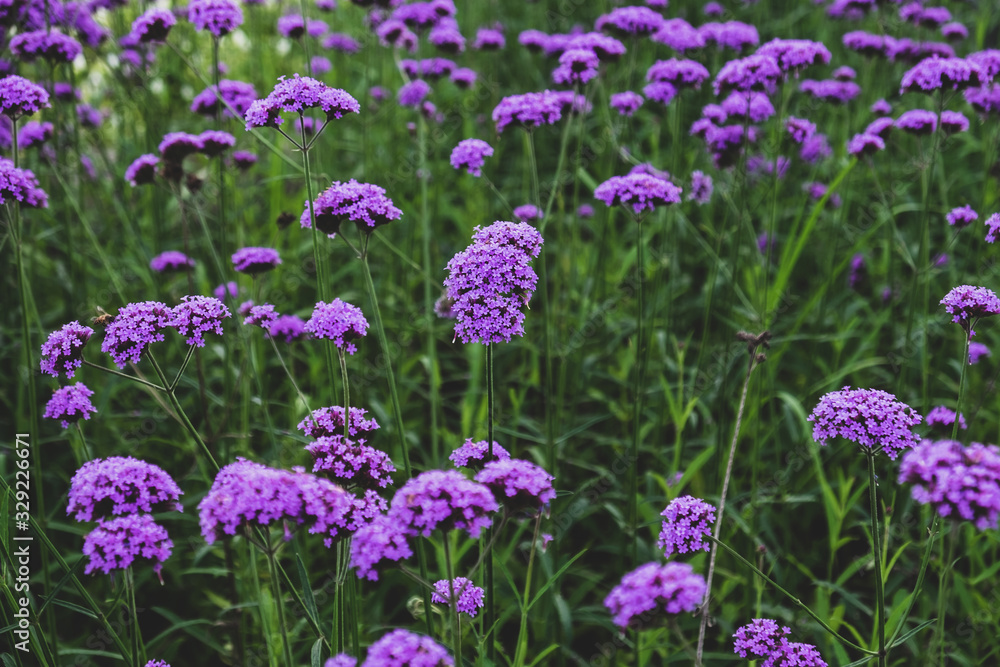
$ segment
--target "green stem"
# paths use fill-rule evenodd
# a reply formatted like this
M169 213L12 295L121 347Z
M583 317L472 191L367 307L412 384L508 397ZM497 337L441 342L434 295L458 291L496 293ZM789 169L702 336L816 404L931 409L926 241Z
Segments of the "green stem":
M959 386L958 401L957 401L951 439L957 441L963 399L964 398L966 373L969 365L969 350L971 342L971 335L966 335L963 355L960 360L961 366L961 373Z
M946 643L944 637L947 608L946 604L948 579L952 563L955 538L944 536L939 545L939 553L941 561L941 569L939 573L939 581L936 638L939 646L939 659L937 664L942 667L946 664L945 657L945 649Z
M284 610L283 597L275 555L275 550L272 546L269 532L265 531L265 536L267 541L265 552L267 556L269 565L270 576L274 592L273 598L277 608L278 620L282 639L283 649L287 666L294 667L295 664L292 658L291 648L286 626Z
M629 471L628 523L631 534L630 554L632 566L636 568L639 564L638 557L638 470L642 404L643 393L642 389L645 353L643 335L644 301L643 287L644 279L644 247L641 220L637 219L637 263L636 268L637 302L636 359L635 363L633 427Z
M169 387L169 391L174 391L177 387L180 380L196 348L193 345L188 347L188 349L184 359L173 381Z
M422 252L424 304L424 316L426 323L426 346L428 361L430 400L431 454L434 461L439 461L439 447L438 416L440 401L440 376L436 356L436 344L434 332L434 302L431 277L431 228L428 207L429 203L428 190L429 173L427 166L427 122L421 113L418 117L418 177L420 184L420 213Z
M886 650L884 585L882 571L882 561L881 538L878 522L878 508L876 478L875 471L874 452L866 454L868 461L870 510L871 516L871 528L873 545L877 611L876 622L876 630L879 645L878 656L878 667L886 667L887 654Z
M221 256L228 256L228 238L226 226L226 190L224 177L225 171L223 160L218 156L217 161L219 196L219 217L218 221ZM212 44L213 70L212 74L215 90L219 91L220 78L219 63L219 46L220 38L212 35ZM215 121L216 130L222 130L222 112L221 105L216 104ZM224 285L227 279L224 274L220 279Z
M493 544L498 531L491 521L487 545L482 549L480 558L485 561L486 604L485 625L488 631L496 623L495 586L493 556ZM487 462L494 460L493 448L494 440L494 357L493 342L487 344L487 402L488 418L487 431L488 453ZM487 645L488 658L492 662L496 662L496 650L494 642L490 639Z
M933 518L929 531L927 543L925 547L917 580L909 601L906 611L902 616L895 630L887 642L888 646L893 646L898 636L905 625L906 620L919 595L920 591L922 587L937 531L939 520L939 515L935 512Z
M214 468L215 472L219 471L220 467L203 439L186 414L175 394L173 390L166 390L165 392L171 404L182 423L198 444ZM166 385L166 377L158 364L152 354L147 351L147 355L162 384Z
M528 648L527 621L528 607L530 600L533 566L541 518L541 512L536 518L530 550L523 595L517 647L513 663L514 667L523 667Z
M342 348L338 349L339 362L344 390L344 437L345 443L349 441L350 399L350 391L348 379L346 360L346 351Z
M456 665L462 665L462 640L460 618L458 607L458 596L455 589L455 579L451 556L450 537L446 530L443 533L443 542L446 570L446 576L448 580L450 607L452 619L452 631L453 635L452 639L454 652L454 657Z
M142 642L137 613L137 609L135 599L135 584L133 571L131 566L125 569L124 578L124 584L126 587L129 618L132 624L131 634L133 663L137 665L146 664L145 654L145 650Z

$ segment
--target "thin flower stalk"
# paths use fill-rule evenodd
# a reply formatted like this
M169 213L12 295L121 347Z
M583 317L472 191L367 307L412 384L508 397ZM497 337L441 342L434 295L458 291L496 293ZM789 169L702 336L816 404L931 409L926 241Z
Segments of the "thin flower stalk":
M517 646L513 663L514 667L523 667L527 656L528 645L527 616L530 598L534 559L536 551L542 514L540 512L536 517L529 554L529 558L525 578L524 591L521 606L521 615Z
M874 570L876 591L876 632L878 640L878 667L885 667L887 658L885 628L886 619L885 614L884 585L882 570L882 554L881 535L879 531L877 488L875 469L875 451L869 449L867 453L869 480L869 493L874 563Z
M418 177L420 184L420 217L422 244L424 307L426 322L426 347L428 359L430 405L431 452L433 461L439 460L439 449L438 416L440 405L440 371L437 361L433 311L434 300L431 282L431 236L432 232L430 223L428 186L429 172L427 166L427 123L423 115L418 114Z
M462 638L460 618L460 613L458 607L458 594L455 588L455 577L451 554L450 537L449 532L444 532L442 540L446 567L446 576L448 580L449 603L452 620L452 638L455 658L459 665L462 663Z

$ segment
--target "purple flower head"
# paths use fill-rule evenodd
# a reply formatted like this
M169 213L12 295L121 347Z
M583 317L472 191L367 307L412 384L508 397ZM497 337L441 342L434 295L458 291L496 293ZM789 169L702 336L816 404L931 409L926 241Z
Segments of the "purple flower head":
M9 75L0 80L0 113L12 119L16 119L24 115L31 115L43 108L49 107L49 95L46 90L23 77L16 75Z
M457 609L460 613L464 612L473 618L478 614L478 610L484 607L484 589L476 586L468 579L464 577L456 577L452 582L446 579L435 582L435 591L431 596L431 601L437 604L450 605L453 591Z
M816 133L816 125L807 119L792 117L788 117L785 123L785 128L793 140L797 144L801 144Z
M790 642L783 640L778 648L771 656L771 662L766 661L761 665L774 665L774 667L828 667L827 663L823 660L816 646L804 643Z
M988 243L993 243L997 240L997 236L1000 231L1000 213L994 213L984 221L988 228L985 238Z
M478 441L468 438L462 445L453 451L449 458L456 467L467 467L477 472L481 470L489 455L489 444L486 440ZM493 446L493 461L503 461L511 458L507 450L494 441Z
M332 88L321 82L310 77L301 77L296 73L292 79L281 77L272 92L265 98L254 101L244 115L248 132L253 127L276 127L282 124L283 118L279 115L283 112L300 114L311 108L319 108L326 114L326 120L339 119L346 113L360 113L360 105L356 99L342 89Z
M402 213L385 194L385 190L377 185L359 182L352 179L345 183L335 181L323 192L318 196L313 205L313 211L318 229L331 237L335 236L341 225L346 222L354 222L360 231L367 233L380 226L399 219ZM308 201L300 218L301 228L311 228Z
M677 87L683 87L700 88L701 84L709 78L709 72L702 64L692 60L673 58L669 60L660 60L654 63L647 71L646 80L650 82L657 81L667 82Z
M691 185L687 197L687 201L694 201L701 205L707 204L710 200L714 189L712 178L699 170L691 172Z
M585 204L581 204L577 209L575 213L578 217L585 218L589 218L593 217L594 213L593 205Z
M551 91L534 92L509 96L502 99L492 112L492 118L496 124L497 133L501 133L509 125L514 124L529 127L535 127L545 124L553 124L561 119L562 113L562 103L559 97Z
M960 58L947 58L931 57L922 61L905 73L902 78L900 94L907 92L930 92L944 88L961 89L980 86L987 82L988 78L979 65L974 62Z
M132 23L131 34L135 36L140 43L153 42L164 42L169 34L170 30L176 23L176 18L173 13L168 10L155 8L147 10Z
M828 157L832 154L832 150L828 142L825 134L817 132L803 143L799 153L800 157L805 161L809 163L814 163L823 158Z
M819 100L834 103L845 104L859 95L861 91L860 86L852 81L844 81L831 79L817 81L813 80L803 80L799 87L801 91Z
M878 136L884 140L889 132L895 125L895 123L891 117L880 117L870 123L865 129L863 133Z
M505 38L502 31L497 29L482 27L477 29L476 37L473 43L473 48L477 50L498 50L504 48L506 43Z
M889 116L892 112L892 105L884 99L879 99L871 105L870 110L873 113L884 116Z
M541 219L543 216L543 212L536 206L532 204L525 204L515 208L513 211L514 218L521 222L529 223Z
M257 155L248 151L239 150L233 152L232 157L233 164L242 171L245 171L254 165L258 159Z
M526 511L537 512L555 498L556 493L552 485L554 477L538 466L526 460L512 459L487 462L482 470L476 474L475 480L489 487L497 500L511 513Z
M850 81L855 79L857 75L855 70L853 68L846 66L842 66L835 69L832 75L833 78L840 81Z
M229 310L218 298L196 295L182 296L182 302L172 309L172 320L170 325L186 338L186 343L191 346L204 347L205 343L204 334L210 331L222 336L222 320L232 316Z
M945 427L951 427L954 423L956 415L954 411L944 406L937 406L930 410L925 418L925 423L932 427L938 425ZM959 423L959 427L964 430L968 427L963 415L958 414Z
M674 85L667 82L656 81L648 84L643 87L643 93L647 99L657 102L665 106L669 105L673 100L677 93L677 89Z
M1000 50L996 49L988 49L981 51L970 53L966 58L968 61L980 67L982 74L986 79L992 81L1000 72Z
M25 149L40 146L49 140L52 136L54 129L53 123L49 122L28 121L18 130L18 145L20 149Z
M757 48L756 54L774 57L781 70L787 73L796 73L809 66L819 64L829 64L831 57L831 53L822 43L814 41L801 39L774 39Z
M223 118L232 118L236 113L241 119L257 98L257 92L253 85L242 81L224 79L219 81L218 96L214 85L207 88L198 94L194 99L190 108L194 112L209 117L214 117L219 110L220 104L218 97L221 96L224 102L221 113Z
M719 49L728 48L738 52L748 46L756 46L760 42L758 31L754 26L738 21L729 21L724 23L708 22L697 28L706 45L715 44Z
M429 470L411 479L398 490L391 501L388 517L394 522L398 523L407 534L429 536L435 529L448 530L464 530L472 537L478 537L482 529L492 524L491 513L497 511L499 507L490 489L483 484L469 480L456 470Z
M208 30L217 38L227 35L243 23L243 15L241 9L233 0L191 0L188 6L188 19L198 31Z
M688 495L673 499L660 515L665 517L659 537L657 546L665 551L667 557L676 553L686 553L698 550L709 551L710 545L705 539L709 534L711 525L715 523L716 513L715 507L699 499Z
M60 420L61 426L65 429L69 428L71 423L75 423L80 419L89 420L91 414L97 411L91 402L89 397L93 395L93 391L86 387L83 383L77 383L63 387L55 391L47 404L43 417Z
M955 226L959 228L963 228L971 224L978 219L978 214L968 204L964 206L955 208L946 215L946 219L949 225Z
M238 526L245 522L255 522L263 527L279 520L308 525L308 533L324 535L324 543L328 548L334 541L348 535L348 525L353 507L352 496L334 483L298 469L294 471L275 469L241 458L219 470L210 490L198 505L201 532L207 542L212 543L223 534L234 535Z
M727 118L737 117L735 121L746 117L753 123L761 123L775 114L775 109L766 94L757 92L732 92L721 104L722 110L727 114Z
M897 400L893 395L881 390L845 388L825 394L809 416L808 421L813 422L813 438L819 444L825 446L830 439L842 437L876 453L881 450L893 461L901 451L915 445L918 439L909 429L922 421L922 417L907 405Z
M979 530L996 529L1000 515L1000 450L997 446L973 443L967 447L952 440L935 441L924 440L912 450L906 453L901 463L899 483L913 483L912 496L919 503L932 505L941 517L973 522Z
M219 285L213 290L213 294L217 299L224 300L228 296L235 299L238 294L238 287L236 281L231 281Z
M287 344L306 336L305 323L302 319L295 315L279 315L270 324L267 329L269 337L275 339L284 339Z
M435 642L432 638L410 632L404 629L397 629L385 635L369 647L365 664L371 667L453 667L454 661L445 648Z
M528 29L520 33L518 37L518 43L531 51L536 53L547 50L550 39L549 35L538 30L532 29Z
M712 17L718 17L723 15L725 11L721 4L714 1L709 1L703 6L702 11L705 16Z
M306 24L301 14L290 14L278 18L277 23L277 28L278 34L284 37L295 40L299 39L306 34Z
M477 139L466 139L459 142L451 152L450 161L453 168L458 169L465 167L468 173L477 177L482 175L481 169L485 161L485 157L493 156L494 150L487 142Z
M236 141L234 136L227 132L212 130L203 131L199 136L201 147L200 152L209 157L215 157L219 155L224 151L235 146Z
M877 135L867 134L856 134L848 143L847 150L850 155L855 156L871 155L877 152L885 149L885 143L883 139Z
M954 111L946 110L941 112L940 121L941 130L947 134L951 134L959 132L964 132L968 130L970 125L968 118L961 113Z
M461 53L465 50L466 40L459 30L457 22L452 21L441 21L432 28L428 36L428 41L439 50L446 53L453 54Z
M776 621L769 619L753 619L752 623L739 627L734 636L734 652L741 657L760 658L768 658L777 652L782 643L790 633L790 627L779 627Z
M631 91L618 93L610 95L610 106L623 116L632 116L637 109L643 104L644 98L640 95Z
M333 406L314 410L298 424L297 428L310 437L317 438L328 436L344 435L344 406ZM360 408L350 407L350 416L349 435L362 445L367 441L360 434L376 430L380 427L374 419L365 419L367 411Z
M987 346L981 343L975 342L971 342L969 348L969 364L972 365L978 363L981 357L991 357L991 352Z
M704 47L706 43L704 36L686 21L680 18L671 18L663 21L659 30L651 36L652 41L664 44L679 53Z
M391 18L379 25L376 29L376 34L383 45L406 49L411 52L415 52L418 41L417 36L404 22Z
M667 180L643 174L631 174L624 176L615 176L601 184L595 189L594 196L608 206L621 205L630 205L636 217L645 210L652 210L655 206L676 203L680 203L682 189Z
M82 365L82 350L94 332L92 328L82 325L76 320L63 326L49 335L46 341L41 347L40 371L58 378L60 373L64 372L68 378L73 378L76 370Z
M766 55L752 55L745 58L732 60L723 65L713 82L713 89L717 96L734 90L741 91L759 91L770 92L774 90L776 82L781 78L782 72L775 57Z
M678 562L656 563L645 564L623 576L619 585L614 588L604 600L604 604L611 614L613 623L623 629L629 628L639 630L656 625L656 620L665 613L672 614L694 611L702 601L707 588L704 578L695 572L690 564Z
M904 112L895 122L895 126L900 129L918 135L924 135L931 134L935 131L937 124L937 117L934 112L922 109L915 109Z
M866 267L864 255L861 253L857 253L851 257L850 272L848 278L848 286L853 289L857 287L865 273ZM824 194L826 186L822 184L816 184L824 187Z
M271 248L257 247L246 247L238 250L230 257L237 272L246 273L254 276L275 268L282 263L277 251Z
M157 466L131 457L110 457L106 459L95 459L86 463L77 470L71 481L68 496L67 514L82 522L111 516L170 510L184 511L178 499L183 493L167 472Z
M365 444L363 439L356 442L350 438L344 439L342 426L338 434L321 436L304 448L313 456L313 472L326 474L339 480L347 486L355 485L365 488L379 487L384 488L392 481L391 475L396 469L386 453Z
M337 347L353 355L357 348L352 341L365 336L367 332L368 323L359 308L336 298L331 303L318 302L310 318L306 323L305 330L317 338L331 339Z
M462 67L464 68L456 68L449 76L450 80L457 86L460 88L469 88L474 85L478 77L477 73L472 69Z
M948 58L952 58L956 56L954 48L949 44L941 42L923 42L918 44L918 49L920 58L931 57Z
M414 108L419 106L421 103L431 91L430 85L425 81L421 79L416 79L403 85L397 93L397 100L401 106Z
M19 33L10 39L9 46L12 54L22 61L29 62L41 58L52 63L70 63L82 52L82 47L77 40L55 29L47 30L43 29Z
M158 149L164 161L178 163L182 161L187 155L198 152L202 149L202 143L199 136L183 132L174 132L166 134L158 147Z
M408 534L404 531L404 527L386 514L379 513L372 521L355 532L351 544L350 566L357 569L357 577L378 581L377 565L384 561L398 561L411 557L413 553L408 541Z
M117 569L127 569L138 558L148 559L154 562L153 570L159 575L164 561L171 555L173 544L164 528L156 523L149 514L123 516L100 522L98 526L85 537L82 552L89 559L84 571L88 575L98 570L108 574Z
M252 302L246 302L251 304L245 314L244 325L253 326L258 326L268 331L273 323L278 319L279 315L272 304L252 305ZM244 309L241 305L241 315Z
M945 306L946 313L953 315L952 321L961 325L970 339L976 334L973 328L979 320L983 317L1000 313L1000 300L993 291L987 288L967 285L962 285L949 291L939 303Z
M75 107L77 117L82 127L93 129L99 128L103 122L105 115L102 111L85 104L80 104Z
M327 659L324 663L322 667L357 667L357 659L344 653L340 653Z
M559 67L554 70L552 75L554 82L558 84L569 85L578 83L583 84L596 77L599 64L599 59L596 53L589 49L578 48L574 49L567 49L559 58Z
M171 271L186 271L194 268L196 264L194 260L190 258L183 253L178 251L166 251L153 258L150 262L150 268L159 273Z
M324 36L322 44L323 48L349 54L353 54L360 51L361 46L357 40L345 33L329 33Z
M926 56L921 53L919 44L908 38L897 39L890 36L886 35L883 42L883 55L891 62L901 62L914 63L919 61Z
M172 325L173 315L170 309L163 303L154 301L147 301L128 304L120 309L116 317L107 327L101 349L105 353L109 354L119 368L124 368L128 362L138 364L142 354L150 343L164 341L163 330Z
M617 7L607 14L602 15L595 21L595 30L604 31L620 36L637 35L650 35L657 32L663 25L664 19L662 15L647 7L637 6Z
M144 154L133 161L125 171L125 179L134 187L154 182L157 167L161 158L151 154Z
M464 343L475 342L486 344L493 342L509 342L511 337L524 335L524 314L521 309L530 301L538 278L529 262L539 254L543 239L530 224L499 221L483 229L477 228L471 245L454 256L447 265L449 275L444 282L448 297L452 299L456 318L455 337Z
M614 37L598 32L589 32L570 37L566 45L566 50L582 49L592 51L602 62L617 61L626 51L624 44Z

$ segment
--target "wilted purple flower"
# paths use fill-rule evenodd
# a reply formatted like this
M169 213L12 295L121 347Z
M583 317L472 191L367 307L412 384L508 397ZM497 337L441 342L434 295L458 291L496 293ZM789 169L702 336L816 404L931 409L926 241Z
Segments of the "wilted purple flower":
M729 21L724 23L710 22L699 26L698 30L706 45L715 44L719 49L728 48L739 52L745 47L759 44L759 35L757 30L754 26L738 21Z
M978 215L968 204L964 206L955 208L946 215L946 219L949 225L955 226L959 228L963 228L969 225L978 219Z
M782 72L775 58L765 55L752 55L745 58L732 60L723 65L713 82L713 89L717 96L734 90L741 91L760 91L769 92L773 90L777 81L781 78Z
M467 467L478 472L484 465L489 454L489 441L474 441L469 437L460 447L453 451L449 458L456 467ZM493 461L503 461L511 458L507 450L494 441L493 446Z
M988 243L994 243L997 239L997 234L1000 233L1000 213L994 213L984 221L988 228L985 239Z
M713 181L711 177L698 170L692 172L691 177L691 185L687 197L687 201L694 201L699 204L705 204L710 201L713 191Z
M694 60L671 58L673 59L656 61L646 72L646 81L661 81L670 83L677 87L683 87L700 88L701 84L710 77L706 67Z
M512 211L515 219L521 222L532 222L541 219L543 216L543 212L536 206L532 204L524 204L524 205L517 207Z
M336 346L353 355L357 348L352 341L365 336L367 332L368 323L359 308L337 298L329 303L317 302L310 319L306 322L305 330L317 338L322 338L332 340Z
M188 19L198 31L208 30L217 38L227 35L243 23L243 15L241 9L233 0L191 0L188 6Z
M661 28L664 21L663 16L647 7L634 6L616 8L607 14L602 15L595 21L595 30L604 31L622 35L649 35L656 32Z
M454 169L466 168L468 173L477 177L482 175L481 169L486 158L493 155L495 150L486 142L478 139L466 139L459 142L452 151L450 157L450 162Z
M147 301L128 304L120 309L116 317L107 327L101 349L105 353L109 354L119 368L124 368L127 363L139 363L141 356L150 343L164 341L163 330L171 325L173 317L171 310L164 303L153 301Z
M353 496L330 481L305 472L300 468L292 471L276 469L240 458L219 471L210 490L198 505L201 532L207 542L212 543L223 534L234 535L238 526L246 521L265 526L279 520L309 525L308 533L323 535L326 547L347 534Z
M490 514L498 510L498 504L489 488L483 484L469 480L456 470L430 470L422 473L411 479L398 490L390 503L389 518L401 526L407 534L429 536L435 529L448 530L464 530L472 537L477 537L482 529L490 525L492 521Z
M913 483L912 496L919 503L932 505L940 516L973 522L979 530L996 529L1000 515L1000 450L997 446L973 443L967 447L958 442L947 440L938 441L924 440L912 450L906 453L901 461L899 484Z
M386 195L384 189L374 184L364 183L352 179L345 183L335 181L317 197L312 206L318 229L331 237L335 236L341 225L346 222L355 222L361 232L367 233L380 226L399 219L402 213ZM309 207L307 201L299 221L302 228L310 228Z
M166 9L151 8L137 18L132 25L131 34L135 36L140 43L151 42L164 42L169 34L170 30L176 23L176 19L173 13Z
M39 57L53 63L61 62L65 63L72 62L82 51L82 47L77 40L55 29L29 31L21 32L10 38L9 47L12 54L22 61L31 62Z
M704 36L686 21L680 18L665 19L659 30L650 37L652 41L663 44L680 53L690 50L702 48L706 43Z
M223 79L219 81L218 92L226 104L222 105L222 118L233 118L234 111L241 119L257 98L256 90L252 84L236 80ZM194 99L190 108L192 112L198 113L205 116L212 117L219 111L220 103L216 94L216 87L213 85L200 92Z
M453 667L454 661L446 649L427 636L416 634L400 628L389 632L369 647L365 665L385 667Z
M844 389L825 394L809 416L808 421L813 422L813 439L824 447L831 438L843 437L875 453L882 451L893 461L902 450L913 446L918 440L909 428L923 421L921 416L888 392L872 389Z
M182 161L187 155L198 152L202 149L202 143L199 136L184 132L172 132L165 135L159 145L158 149L164 161L178 163Z
M925 423L929 426L939 425L950 427L954 424L956 415L954 411L944 406L936 406L930 410L925 418ZM958 414L959 423L959 427L964 430L968 427L963 415Z
M956 111L945 110L941 112L940 119L940 129L947 134L952 134L958 132L964 132L968 130L970 125L968 118L961 113Z
M885 143L883 139L877 135L865 134L856 134L848 143L847 150L850 155L858 157L865 155L870 155L885 149Z
M445 579L434 583L435 592L431 594L431 601L437 604L450 605L453 591L458 612L464 612L473 618L478 614L478 610L484 607L484 589L476 586L468 579L464 577L457 577L452 581Z
M972 365L977 363L984 356L988 357L991 356L991 352L987 346L981 343L975 342L971 342L969 346L969 364Z
M960 324L967 333L970 340L975 334L973 328L980 318L1000 313L1000 300L993 291L987 288L967 285L962 285L949 291L939 303L945 306L946 313L953 315L952 321Z
M303 113L306 109L319 108L326 114L326 120L339 119L346 113L360 113L360 106L357 100L344 90L333 88L311 77L301 77L296 73L292 79L281 77L272 92L265 98L254 101L244 115L248 132L253 127L276 127L282 124L283 120L279 113Z
M774 39L757 48L756 54L774 57L783 72L796 73L808 66L819 64L829 64L831 57L831 53L822 43L810 40L800 39Z
M82 551L89 559L84 571L86 575L98 570L109 575L113 570L129 568L138 557L154 561L153 570L159 575L164 561L171 555L173 544L164 528L156 523L149 514L123 516L105 521L100 521L98 526L85 537Z
M167 271L185 271L194 268L196 264L194 260L190 258L183 253L178 251L166 251L153 258L150 262L151 269L160 273Z
M43 108L49 107L49 95L46 90L23 77L16 75L9 75L0 80L0 113L12 119L16 119L24 115L31 115Z
M217 298L197 295L182 296L182 302L172 309L172 318L170 326L176 329L181 335L186 337L186 343L191 346L205 347L204 334L210 331L222 336L222 320L231 317L230 310Z
M498 503L503 504L507 511L513 513L528 510L539 511L555 497L556 493L552 485L553 476L540 467L529 461L512 458L488 462L475 476L476 481L489 487Z
M613 622L621 628L640 630L654 625L663 613L673 614L694 611L702 601L707 588L704 578L695 572L690 564L678 562L656 563L645 564L623 576L619 585L614 588L604 600L604 604L611 614Z
M720 105L723 111L727 114L727 118L736 117L742 118L747 117L753 123L761 123L775 114L775 109L766 94L758 92L732 92Z
M267 330L269 338L278 339L283 338L287 344L302 337L306 336L305 323L302 319L295 315L280 315L271 322Z
M700 550L706 551L710 549L709 542L705 540L716 517L716 508L702 500L687 495L673 499L661 514L664 518L657 546L665 551L667 557L676 553L685 553Z
M610 95L610 106L623 116L632 116L637 109L643 104L644 98L640 95L631 91L618 93Z
M57 378L63 371L68 378L73 378L76 370L82 365L82 350L94 332L92 328L82 325L76 320L51 333L41 347L40 371Z
M902 78L900 94L907 92L930 92L944 88L961 89L980 86L987 82L988 78L977 64L968 60L960 58L945 58L931 57L922 61L905 73Z
M813 80L803 80L799 87L801 91L819 100L835 103L845 104L860 95L860 87L852 81L843 81L831 79L817 81Z
M497 133L501 133L508 125L515 124L527 127L535 127L545 124L553 124L561 119L562 113L562 101L551 91L546 90L541 92L534 92L504 97L492 112L492 118L496 124Z
M818 132L803 143L799 153L800 157L805 161L809 163L814 163L832 154L832 150L828 143L826 135Z
M616 176L609 179L597 187L594 192L594 196L608 206L621 205L630 205L633 211L637 216L644 211L651 210L656 206L674 203L680 203L682 189L667 180L643 174L631 174L624 176Z
M134 187L145 184L152 183L155 177L156 169L160 162L160 158L151 154L144 154L133 161L125 171L125 179Z
M591 49L580 49L567 49L559 58L559 67L554 70L552 75L555 83L567 85L578 83L586 83L596 76L599 64L598 55Z
M158 466L130 457L115 456L104 459L95 459L84 464L75 473L70 483L67 514L82 522L111 516L171 510L184 511L178 499L183 493L168 473Z
M884 99L879 99L871 105L870 110L873 113L885 116L892 114L892 106Z
M81 419L89 420L91 413L96 413L96 409L91 402L89 397L93 395L93 391L86 387L83 383L78 382L73 385L69 385L56 390L46 405L43 418L59 419L62 427L66 429Z
M277 251L271 248L257 247L247 247L237 250L231 257L235 270L239 272L254 275L273 269L282 263Z
M914 134L921 135L931 134L935 131L937 124L937 117L935 113L931 111L922 109L914 109L905 112L896 119L895 126L900 129Z

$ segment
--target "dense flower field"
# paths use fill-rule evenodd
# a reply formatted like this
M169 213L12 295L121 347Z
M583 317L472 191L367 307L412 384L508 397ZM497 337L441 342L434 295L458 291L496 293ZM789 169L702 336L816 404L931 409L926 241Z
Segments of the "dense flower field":
M1000 19L988 3L852 0L613 3L558 0L524 3L382 0L190 0L187 5L99 0L15 0L0 4L0 189L3 271L0 487L1 659L4 665L205 665L347 667L477 665L978 665L1000 661L1000 425L996 365L1000 147Z

